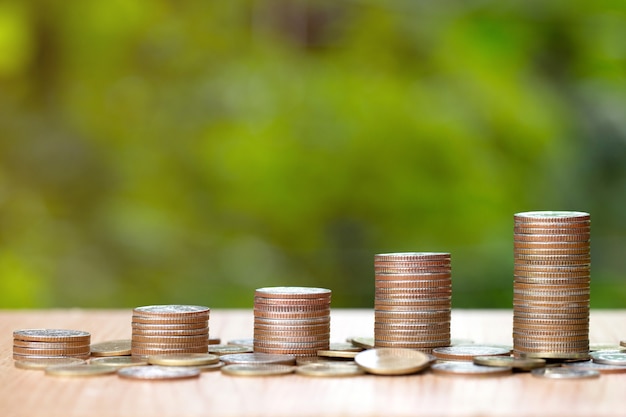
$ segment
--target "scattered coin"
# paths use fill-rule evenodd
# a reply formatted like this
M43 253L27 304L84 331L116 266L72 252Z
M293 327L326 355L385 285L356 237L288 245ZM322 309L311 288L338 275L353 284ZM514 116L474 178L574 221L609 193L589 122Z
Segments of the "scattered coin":
M428 355L419 351L403 348L376 348L359 352L354 359L357 365L369 373L381 375L402 375L416 373L428 367L430 363Z
M515 358L508 356L475 356L473 359L474 364L485 366L506 367L524 370L528 370L546 366L546 360L539 358Z
M132 366L144 366L148 365L148 361L146 359L140 358L136 356L108 356L106 357L98 357L90 359L90 364L95 364L104 366L108 366L120 368Z
M21 369L42 370L50 366L59 365L73 365L86 364L86 361L82 359L65 357L56 357L54 358L49 358L41 359L31 358L23 360L18 360L14 361L14 366Z
M131 354L131 339L121 339L119 340L114 340L96 343L90 346L91 356L125 356Z
M145 380L162 380L181 379L197 377L200 375L200 370L194 367L183 367L165 366L153 365L151 366L138 366L122 368L117 371L118 375L123 378Z
M474 362L460 361L451 361L447 362L436 363L431 366L432 371L437 374L473 376L497 376L510 374L512 371L511 367L483 366L472 363Z
M621 366L626 365L626 353L619 351L598 351L596 352L592 352L590 355L593 361L597 363L611 365L619 365Z
M433 349L432 354L439 359L447 360L466 361L472 361L475 356L507 356L511 353L510 349L504 347L487 345L459 345L457 346L441 347Z
M599 377L600 373L596 370L581 369L577 369L568 367L553 367L551 368L540 368L532 370L531 373L533 376L538 377L556 379L572 379L595 378Z
M330 362L326 362L324 363L310 363L305 365L299 366L295 369L296 374L319 377L336 377L353 376L365 374L365 371L354 363Z
M561 366L565 368L571 368L585 370L593 370L597 371L601 373L626 373L626 366L622 365L612 365L599 363L589 360L590 361L573 362L567 363L563 363Z
M611 343L590 343L589 347L589 351L591 352L598 351L626 351L626 347L623 345L618 345Z
M227 364L220 369L223 374L234 376L272 376L290 374L294 372L295 368L294 366L278 364Z
M147 360L149 364L167 366L198 366L214 364L220 361L219 355L210 354L192 353L187 353L185 354L169 354L149 356Z
M254 339L252 338L246 338L244 339L236 339L230 340L226 343L229 345L234 345L243 346L252 349L254 345Z
M231 344L220 344L216 345L208 345L208 353L218 355L223 355L243 353L250 353L254 350L251 347L247 346Z
M57 365L48 367L44 370L47 375L69 377L73 377L96 376L114 373L116 372L116 368L108 366L87 364L78 364L76 365Z
M338 358L353 359L362 350L356 351L331 350L318 350L317 353L318 356L333 358Z
M224 355L219 358L226 364L251 364L255 365L266 364L276 364L295 365L296 361L296 356L294 355L270 354L262 353L244 353L240 354L234 354Z
M346 340L354 345L361 348L365 349L369 349L374 348L374 337L351 337Z
M194 368L198 369L202 372L207 372L219 370L224 366L225 366L225 362L219 361L216 363L204 365L194 366Z

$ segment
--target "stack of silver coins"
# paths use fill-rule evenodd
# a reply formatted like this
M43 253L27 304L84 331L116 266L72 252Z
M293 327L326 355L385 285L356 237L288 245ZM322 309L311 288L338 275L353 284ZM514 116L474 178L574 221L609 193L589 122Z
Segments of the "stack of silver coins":
M145 356L177 353L208 353L209 327L209 317L210 309L204 306L182 305L155 305L134 308L132 319L131 354L135 356Z
M254 300L254 335L253 348L255 353L284 354L299 356L316 356L319 350L325 350L329 348L330 333L330 312L331 290L322 288L306 287L269 287L256 289Z
M18 360L47 359L68 357L71 358L88 359L90 355L90 344L91 336L89 332L78 330L56 329L22 329L13 332L13 359Z
M417 349L429 354L435 347L450 346L451 290L451 258L449 253L412 252L408 253L399 253L377 254L374 259L375 275L375 311L374 338L375 347L396 347Z
M514 269L513 336L514 352L515 356L553 359L582 359L588 357L589 345L590 262L590 214L582 212L558 211L521 212L514 215Z

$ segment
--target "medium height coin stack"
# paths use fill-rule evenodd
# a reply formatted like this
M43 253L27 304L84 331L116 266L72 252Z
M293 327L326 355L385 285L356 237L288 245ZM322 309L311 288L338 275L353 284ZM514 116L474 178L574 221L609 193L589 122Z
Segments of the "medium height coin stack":
M519 356L562 359L580 359L588 357L589 347L590 256L590 214L581 212L555 211L522 212L514 215L514 265L513 340L515 354Z
M209 315L210 311L208 307L188 305L156 305L139 307L133 310L132 322L131 355L143 356L184 353L208 353L209 325Z
M451 290L451 261L449 253L418 253L399 253L377 254L374 261L375 273L375 322L374 335L376 347L397 347L418 349L429 354L434 347L450 346Z
M254 353L287 354L298 356L316 356L318 350L325 350L329 348L330 332L330 310L331 290L321 288L303 287L268 287L255 290L254 302Z

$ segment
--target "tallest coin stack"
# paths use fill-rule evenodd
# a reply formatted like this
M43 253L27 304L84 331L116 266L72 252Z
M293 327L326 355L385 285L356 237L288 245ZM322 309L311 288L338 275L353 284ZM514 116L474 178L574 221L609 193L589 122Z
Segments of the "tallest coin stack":
M588 357L589 347L590 258L590 214L582 212L560 211L521 212L514 215L514 274L513 335L514 353L519 356L553 359L582 359Z

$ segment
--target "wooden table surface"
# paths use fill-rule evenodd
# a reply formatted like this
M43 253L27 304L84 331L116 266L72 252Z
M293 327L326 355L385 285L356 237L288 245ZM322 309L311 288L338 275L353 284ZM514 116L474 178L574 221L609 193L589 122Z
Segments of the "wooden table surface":
M12 330L24 328L69 328L90 331L93 342L130 337L131 310L0 310L0 416L56 417L91 416L204 416L270 416L274 417L315 416L456 416L626 416L626 374L606 374L592 380L552 380L536 378L527 373L498 377L480 378L443 376L430 373L386 377L369 375L346 378L315 378L296 375L254 378L232 377L216 372L205 372L197 379L162 382L124 380L114 375L85 378L66 378L47 376L41 371L21 370L14 367L12 357ZM508 310L452 310L452 337L483 343L511 344L512 311ZM220 337L224 342L231 339L252 337L253 317L251 310L212 310L210 320L210 337ZM331 318L331 341L342 341L349 336L371 336L373 332L373 311L332 309ZM626 338L626 310L595 310L591 312L590 339L592 343L616 343Z

